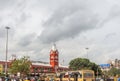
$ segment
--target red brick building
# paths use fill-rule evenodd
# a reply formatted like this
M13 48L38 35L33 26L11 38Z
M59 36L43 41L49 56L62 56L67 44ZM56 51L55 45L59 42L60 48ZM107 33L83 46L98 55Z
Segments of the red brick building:
M62 71L66 71L70 69L66 66L61 66L59 63L59 53L57 49L55 43L52 47L52 49L50 51L50 56L49 54L50 62L51 63L39 61L31 61L32 63L31 70L31 74L35 74L46 73L53 73ZM5 61L0 61L0 67L1 65L0 70L0 72L3 72L4 74L5 68L4 70L5 66ZM7 61L8 69L11 62L10 60L8 63Z

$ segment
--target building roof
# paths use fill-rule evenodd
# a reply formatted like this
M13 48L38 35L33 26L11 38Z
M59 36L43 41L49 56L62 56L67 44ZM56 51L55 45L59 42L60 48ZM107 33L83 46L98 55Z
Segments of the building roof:
M47 62L39 61L38 61L32 61L32 65L45 66L53 67ZM68 66L59 65L60 68L68 68Z
M51 67L51 65L50 64L38 63L32 63L32 65L36 65L43 66L47 66Z

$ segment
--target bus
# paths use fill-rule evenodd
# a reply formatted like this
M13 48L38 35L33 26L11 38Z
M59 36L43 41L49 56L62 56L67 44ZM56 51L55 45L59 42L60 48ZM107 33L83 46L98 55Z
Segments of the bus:
M93 70L78 70L76 71L71 71L63 72L59 73L59 76L54 80L57 81L95 81L95 77L94 72Z

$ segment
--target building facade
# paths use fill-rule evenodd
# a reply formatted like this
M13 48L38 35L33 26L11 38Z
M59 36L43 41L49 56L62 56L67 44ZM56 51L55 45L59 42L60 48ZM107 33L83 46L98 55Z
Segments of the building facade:
M51 49L50 52L49 56L50 62L48 63L49 62L35 61L31 61L32 63L31 68L30 66L31 70L31 74L33 74L37 75L43 73L54 73L64 71L68 71L69 70L68 66L61 66L59 62L59 53L57 49L55 44L54 44ZM5 61L0 61L0 73L4 73L5 71ZM8 61L7 64L9 69L10 63L13 61Z

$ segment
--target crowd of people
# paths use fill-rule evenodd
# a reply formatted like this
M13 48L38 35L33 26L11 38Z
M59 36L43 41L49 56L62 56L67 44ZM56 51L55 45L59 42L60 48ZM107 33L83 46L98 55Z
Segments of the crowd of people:
M36 76L32 77L26 77L22 78L16 77L0 77L0 81L45 81L45 78ZM50 81L49 79L48 81Z

